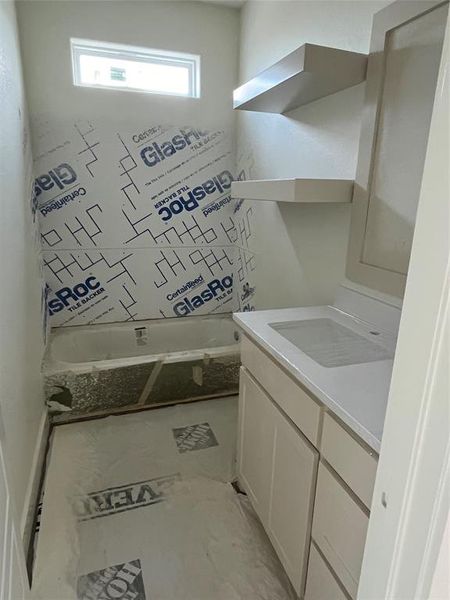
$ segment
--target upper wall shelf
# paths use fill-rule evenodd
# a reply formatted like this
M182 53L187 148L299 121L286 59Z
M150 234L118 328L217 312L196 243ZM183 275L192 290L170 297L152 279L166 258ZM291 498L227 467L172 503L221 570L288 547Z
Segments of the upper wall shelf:
M351 203L354 181L341 179L274 179L272 180L258 180L238 181L232 182L231 194L233 198L239 198L268 201L303 203Z
M355 85L365 80L367 63L367 55L313 44L305 44L270 67L248 82L236 89L233 94L233 105L234 109L277 113L284 113L318 99Z

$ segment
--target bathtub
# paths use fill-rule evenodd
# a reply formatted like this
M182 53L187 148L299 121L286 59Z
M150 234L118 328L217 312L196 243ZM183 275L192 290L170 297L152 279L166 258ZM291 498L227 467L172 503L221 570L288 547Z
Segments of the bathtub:
M162 404L237 393L239 365L239 334L230 316L189 317L111 324L56 328L52 330L43 365L47 403L55 419L59 421L89 413L109 413L124 409L142 408L149 404Z

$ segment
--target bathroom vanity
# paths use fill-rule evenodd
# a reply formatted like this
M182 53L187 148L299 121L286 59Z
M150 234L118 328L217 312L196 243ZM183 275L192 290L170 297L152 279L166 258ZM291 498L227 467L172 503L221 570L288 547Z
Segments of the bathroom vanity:
M356 598L382 433L395 345L395 332L398 309L380 305L384 316L374 325L335 306L271 310L235 314L234 318L242 330L238 449L238 478L260 519L299 597L312 600ZM346 309L356 296L348 291Z

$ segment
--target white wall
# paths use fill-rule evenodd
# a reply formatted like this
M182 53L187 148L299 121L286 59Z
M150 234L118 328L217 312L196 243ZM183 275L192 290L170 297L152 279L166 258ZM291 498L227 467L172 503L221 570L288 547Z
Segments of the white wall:
M3 449L17 515L21 516L27 499L27 492L40 425L44 412L40 365L44 344L44 327L42 309L42 281L40 269L40 255L36 239L37 231L32 208L32 163L27 111L24 96L14 2L0 2L0 90L1 106L0 133L0 257L0 278L2 285L0 297L0 441Z
M74 325L85 323L174 316L173 306L166 297L201 276L206 284L213 278L231 276L234 248L231 231L232 203L225 202L207 215L202 211L208 202L218 200L221 194L209 195L195 211L179 214L163 223L156 204L185 185L192 189L226 169L234 171L233 141L235 116L232 110L232 92L237 80L239 33L239 11L234 8L197 2L146 2L125 0L80 2L24 1L18 3L18 15L31 120L37 176L63 163L69 163L77 175L76 184L87 192L50 213L40 214L47 282L51 289L50 302L58 290L66 286L72 287L85 280L88 274L96 277L105 291L79 308L71 305L52 315L52 325ZM201 54L201 99L191 99L150 94L75 87L72 82L70 37L90 39ZM156 127L155 139L160 142L172 138L182 126L192 126L220 133L217 137L194 150L190 147L151 169L143 163L136 135ZM196 310L195 314L230 311L233 306L214 300ZM53 189L38 196L42 206L56 194ZM131 176L135 187L123 188ZM160 126L167 130L157 138ZM95 146L86 150L85 140ZM192 227L195 239L185 230ZM74 236L69 230L80 230Z
M247 258L253 254L256 267L251 275L251 285L256 287L256 307L261 308L328 303L332 301L336 287L344 276L350 214L350 206L297 206L269 203L246 202L247 210L251 207L250 227L252 234L247 237ZM355 173L364 88L363 84L297 109L285 115L239 111L238 126L238 165L244 170L246 179L301 177L353 178ZM306 42L319 44L366 53L369 48L372 15L390 2L365 0L322 1L298 0L294 1L248 1L242 9L240 64L240 84L244 82Z
M23 0L17 3L18 18L23 55L24 70L33 134L38 120L49 117L55 123L79 119L108 119L116 123L128 123L135 117L142 115L148 120L207 126L232 126L234 118L230 101L230 92L236 84L238 61L239 13L236 9L196 2L113 0L91 0L87 2L33 1ZM200 100L106 90L73 87L69 39L75 37L200 54L202 62L202 83ZM38 146L38 139L33 139L34 146Z

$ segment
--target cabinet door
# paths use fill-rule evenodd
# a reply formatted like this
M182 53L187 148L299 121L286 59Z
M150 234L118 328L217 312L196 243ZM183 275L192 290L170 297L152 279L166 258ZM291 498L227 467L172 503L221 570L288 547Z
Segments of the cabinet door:
M280 559L297 593L301 595L303 591L306 572L307 551L310 543L310 530L318 461L318 453L301 434L278 410L275 416L275 435L273 449L272 480L269 510L268 533Z
M354 189L351 231L347 263L347 278L372 288L398 296L403 296L412 242L431 117L449 5L433 0L422 0L413 2L394 2L375 15L373 23L371 47L368 65L365 104L359 149L358 165Z
M310 554L305 595L305 600L347 600L347 596L326 564L313 544L311 544Z
M249 497L252 504L263 524L267 526L272 468L272 456L275 428L274 416L276 411L268 397L262 389L248 373L245 368L241 367L240 378L238 451L238 477Z

